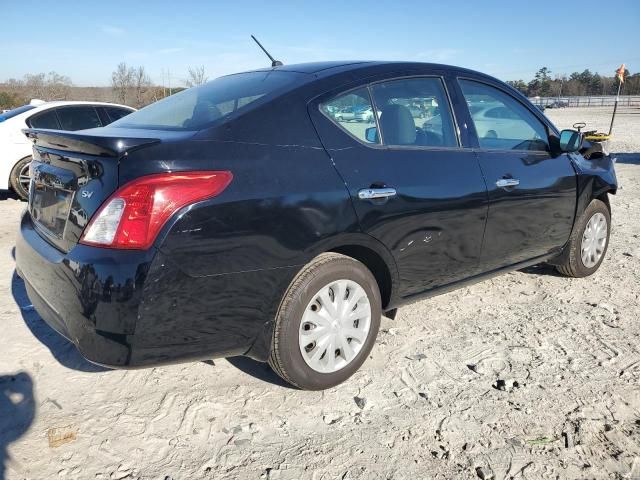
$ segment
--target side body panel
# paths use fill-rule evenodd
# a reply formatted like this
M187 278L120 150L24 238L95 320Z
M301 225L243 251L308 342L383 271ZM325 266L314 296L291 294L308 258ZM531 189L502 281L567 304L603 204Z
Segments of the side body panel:
M570 235L573 225L576 209L577 186L576 173L568 155L540 151L487 149L479 148L477 133L466 102L457 103L457 114L460 123L464 125L476 154L486 182L490 202L481 262L481 272L488 272L539 257L561 252ZM522 104L546 127L552 143L558 132L539 111L520 95L513 92L510 88L494 80L465 74L462 78L477 81L500 90ZM504 179L513 179L520 182L514 187L500 187L495 183ZM464 98L457 79L452 77L450 87L459 97Z
M319 104L346 90L344 87L324 94L310 103L309 111L321 139L349 191L362 230L383 244L392 254L397 265L400 281L397 294L399 298L408 297L455 281L477 273L488 206L485 184L474 152L469 148L389 147L363 144L342 130L320 111ZM369 77L365 82L353 83L348 87L355 88L370 82L402 77L441 76L447 72L424 68ZM396 189L397 195L385 200L364 200L357 197L360 189L390 187Z
M482 256L482 270L487 271L524 261L539 256L555 252L559 253L571 234L576 208L576 174L566 154L554 158L545 152L526 152L486 151L478 150L477 154L488 185L490 202L489 213ZM499 188L495 182L504 178L518 179L520 183L516 188Z

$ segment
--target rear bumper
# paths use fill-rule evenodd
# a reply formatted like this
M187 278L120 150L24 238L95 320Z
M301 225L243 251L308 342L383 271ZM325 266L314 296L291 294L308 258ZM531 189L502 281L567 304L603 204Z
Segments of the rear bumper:
M35 231L29 215L25 213L21 221L20 231L16 243L16 270L24 281L28 296L37 312L47 324L73 342L85 358L94 363L117 368L130 368L192 360L247 354L259 360L267 360L272 322L282 295L299 268L293 267L198 277L186 275L170 258L155 248L148 251L131 251L104 249L78 245L65 254L48 243Z

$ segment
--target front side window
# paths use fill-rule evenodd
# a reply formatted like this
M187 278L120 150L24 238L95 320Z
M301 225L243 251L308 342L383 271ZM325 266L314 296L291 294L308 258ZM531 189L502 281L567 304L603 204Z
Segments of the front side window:
M375 104L380 113L380 124L383 144L393 146L454 147L458 146L453 120L447 96L441 78L409 78L374 84L372 88L372 93Z
M65 107L57 109L57 113L60 124L60 128L63 130L74 131L99 127L103 126L102 125L97 112L95 108L91 106L75 106L71 107Z
M264 71L243 73L218 78L201 86L190 88L161 100L128 115L112 123L112 127L168 130L199 130L209 127L216 121L238 110L250 108L267 99L272 98L280 92L304 78L304 73L270 71Z
M467 80L460 80L460 84L472 118L481 148L511 150L524 150L549 151L547 130L543 123L526 107L508 94L494 87L478 82Z
M365 86L361 88L338 96L327 102L320 105L321 111L339 126L364 143L380 143L375 131L375 119L373 109L368 90Z

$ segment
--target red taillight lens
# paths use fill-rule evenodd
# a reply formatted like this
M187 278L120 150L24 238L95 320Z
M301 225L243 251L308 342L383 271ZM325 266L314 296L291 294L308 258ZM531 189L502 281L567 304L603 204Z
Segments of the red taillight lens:
M100 208L84 231L80 243L97 246L122 249L147 249L152 245L162 227L173 214L184 206L213 197L221 193L229 184L233 177L231 171L194 171L196 172L167 173L145 176L128 183L116 191Z

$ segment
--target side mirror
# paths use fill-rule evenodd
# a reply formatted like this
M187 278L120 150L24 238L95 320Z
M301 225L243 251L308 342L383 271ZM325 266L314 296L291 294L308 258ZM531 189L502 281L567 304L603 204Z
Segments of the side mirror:
M377 143L379 142L377 130L377 127L370 127L365 130L365 137L368 142L373 143Z
M578 151L582 147L583 141L583 135L579 132L571 129L567 129L560 132L559 143L560 150L565 153L569 153Z

